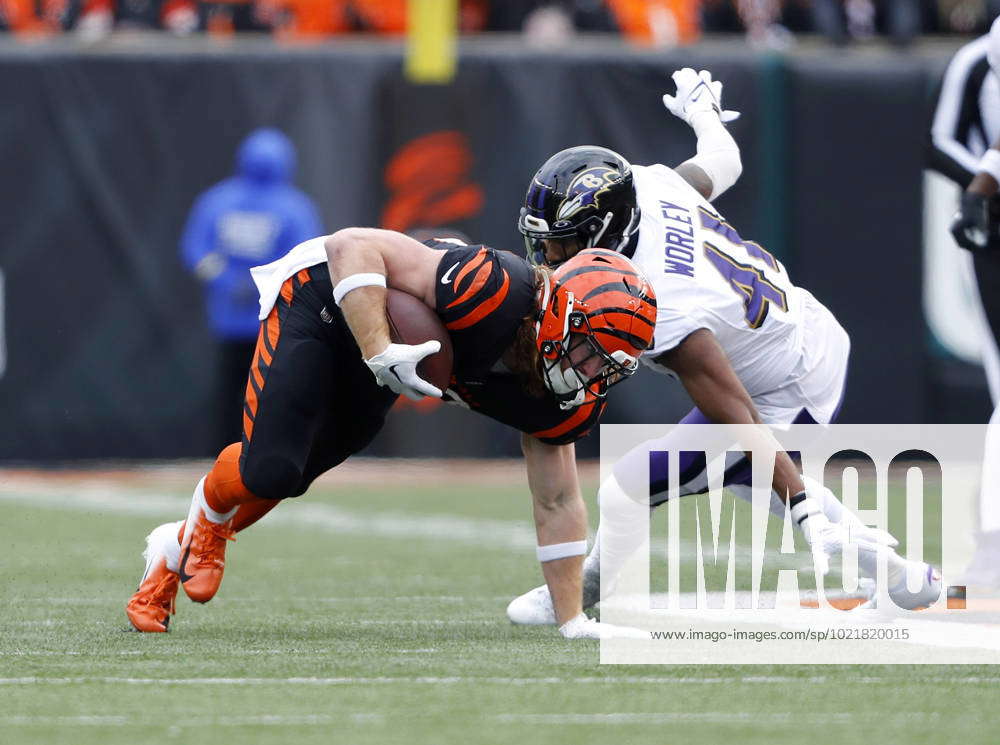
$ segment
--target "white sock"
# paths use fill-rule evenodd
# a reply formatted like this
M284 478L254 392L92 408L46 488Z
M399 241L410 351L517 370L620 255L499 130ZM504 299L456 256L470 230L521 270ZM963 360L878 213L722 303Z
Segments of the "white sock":
M209 521L220 524L226 522L234 516L238 510L238 506L234 507L226 513L220 513L213 510L207 503L203 490L200 493L202 510Z
M180 553L180 544L178 538L179 531L182 524L181 520L177 522L166 524L165 529L169 534L169 538L164 540L163 548L166 559L166 567L171 571L177 572L179 567Z
M583 573L584 577L595 574L599 575L600 571L600 551L601 531L599 526L590 551L585 558L583 566Z
M166 560L166 569L177 573L179 567L180 553L180 543L177 536L183 522L179 521L158 526L146 538L146 548L143 553L143 558L147 560L147 571L151 550L164 556Z
M238 506L225 513L219 513L213 510L207 505L204 494L204 484L207 477L203 477L196 486L193 494L191 506L185 523L184 534L182 543L188 540L198 517L198 513L202 512L210 522L221 524L233 517L238 510Z
M220 524L225 522L232 518L238 510L238 505L225 513L219 513L212 509L208 504L204 494L204 488L205 478L203 478L196 488L194 496L200 501L200 505L203 512L208 520L214 523Z
M591 552L597 565L601 580L602 596L609 595L623 566L648 537L644 515L649 513L649 506L632 500L621 488L615 477L611 476L602 483L599 492L601 516L594 547Z

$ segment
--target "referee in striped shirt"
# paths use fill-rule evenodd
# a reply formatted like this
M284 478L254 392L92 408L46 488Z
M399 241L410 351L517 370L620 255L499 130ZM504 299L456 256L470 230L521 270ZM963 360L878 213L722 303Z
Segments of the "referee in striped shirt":
M981 331L983 363L994 407L987 432L979 504L980 523L975 555L963 578L966 584L1000 590L1000 352L997 347L1000 336L1000 167L1000 21L998 17L988 34L962 47L948 65L937 102L931 132L930 166L958 183L964 190L959 211L953 220L951 231L958 245L970 252L959 259L962 267L976 274L971 286L977 289L977 324Z

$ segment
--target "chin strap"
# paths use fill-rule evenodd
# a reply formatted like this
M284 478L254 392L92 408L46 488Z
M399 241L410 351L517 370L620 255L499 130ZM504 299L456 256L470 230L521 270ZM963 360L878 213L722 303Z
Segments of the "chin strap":
M637 246L631 244L633 236L637 231L639 222L641 218L641 211L638 207L634 207L629 222L622 234L622 238L615 250L627 258L631 259L634 254Z
M546 277L543 286L539 292L541 299L536 315L535 332L537 340L540 333L541 323L550 298L552 286L552 281L550 277Z
M610 211L605 214L600 229L595 233L591 235L587 242L586 247L591 248L597 247L601 238L607 230L608 227L613 218L614 214Z

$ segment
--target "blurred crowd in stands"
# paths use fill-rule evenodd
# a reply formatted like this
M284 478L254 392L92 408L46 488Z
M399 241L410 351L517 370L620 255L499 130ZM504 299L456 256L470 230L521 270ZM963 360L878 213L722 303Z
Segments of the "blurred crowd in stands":
M691 43L705 34L745 34L752 45L780 48L792 44L796 34L821 34L837 45L881 35L902 46L919 34L983 33L1000 10L1000 0L458 0L460 32L466 34L485 32L517 32L545 44L564 42L578 33L617 33L637 44L660 46ZM270 33L289 40L362 33L399 35L405 32L408 0L0 0L0 29L31 37L70 31L87 40L98 40L112 33L130 30L162 30L179 35L201 32L221 36L239 32Z

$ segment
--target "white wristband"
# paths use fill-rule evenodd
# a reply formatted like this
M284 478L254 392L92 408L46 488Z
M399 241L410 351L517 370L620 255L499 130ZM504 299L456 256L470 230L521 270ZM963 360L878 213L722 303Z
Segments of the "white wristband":
M993 177L1000 184L1000 151L990 148L986 152L979 161L978 168L978 172L982 173L986 173Z
M576 556L585 555L587 551L587 540L580 540L582 541L569 542L536 547L536 554L539 562L543 563L569 557Z
M790 512L793 523L797 526L801 527L802 522L811 517L817 515L822 514L822 510L816 500L810 497L806 497L791 507Z
M386 276L376 273L358 273L346 277L339 281L333 290L333 294L334 302L339 306L344 296L355 289L366 286L375 286L386 287Z

